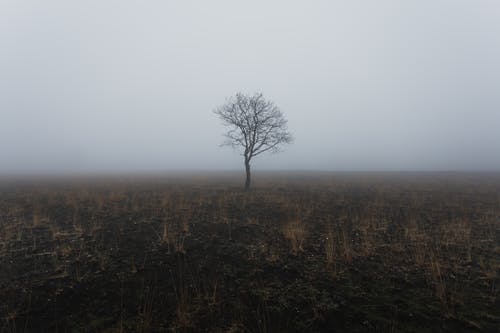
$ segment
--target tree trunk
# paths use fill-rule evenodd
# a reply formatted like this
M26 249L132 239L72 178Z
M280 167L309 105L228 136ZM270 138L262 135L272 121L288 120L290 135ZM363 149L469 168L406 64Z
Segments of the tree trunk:
M251 180L250 165L250 161L247 159L245 159L246 178L246 180L244 189L245 191L249 191L250 187Z

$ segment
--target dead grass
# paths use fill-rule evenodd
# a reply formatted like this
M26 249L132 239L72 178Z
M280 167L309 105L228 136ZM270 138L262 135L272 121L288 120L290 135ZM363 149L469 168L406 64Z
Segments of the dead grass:
M146 190L138 185L119 185L106 192L102 187L83 186L69 189L31 191L13 202L0 202L0 257L6 265L16 265L8 256L20 258L36 257L41 254L54 253L54 267L59 271L51 276L70 275L73 282L84 283L91 273L89 261L101 272L115 272L116 264L113 253L124 240L135 236L127 234L132 230L149 240L152 248L145 251L158 251L167 256L189 257L190 245L203 239L229 250L238 241L237 251L250 254L242 260L265 266L278 267L287 260L303 264L319 262L312 271L316 274L329 274L326 281L349 279L357 267L378 267L377 281L382 281L392 274L401 274L401 279L417 284L423 281L425 290L452 316L457 308L472 307L474 301L462 285L481 289L485 294L479 303L489 305L497 303L500 260L500 247L496 244L500 219L500 196L494 197L495 189L483 184L479 189L463 185L458 192L433 183L402 184L331 181L333 182L305 184L300 191L283 187L264 187L247 194L232 190L194 191L173 186L154 191ZM221 297L225 279L197 276L197 281L183 269L165 283L172 287L175 298L175 315L170 327L179 331L192 329L196 318L194 309L204 306L216 307L225 301ZM135 308L140 321L136 330L145 332L154 329L154 307L161 302L154 294L154 289L144 288L144 296ZM148 265L145 252L129 254L124 260L123 274L139 276ZM385 326L390 331L399 331L401 323L396 318ZM213 234L205 235L196 234L198 225L204 223ZM272 320L261 307L256 313L261 320ZM6 327L14 328L17 319L9 317ZM48 229L50 243L41 236ZM263 330L269 325L262 323L256 330ZM235 323L232 327L241 327L240 322L234 318Z
M327 268L328 270L332 271L333 275L336 276L337 274L337 260L338 260L337 256L338 256L336 248L336 242L335 238L336 238L333 230L332 227L329 227L325 238L325 249Z
M306 228L304 224L301 220L294 220L285 224L282 231L284 236L289 242L291 252L295 255L299 253L304 251L305 242L306 240L307 232Z

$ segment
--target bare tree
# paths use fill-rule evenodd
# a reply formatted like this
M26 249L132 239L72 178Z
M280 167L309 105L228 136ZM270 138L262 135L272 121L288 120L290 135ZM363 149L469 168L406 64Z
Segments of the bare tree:
M252 97L238 92L236 95L227 99L225 104L213 110L221 119L224 125L230 128L225 134L226 140L223 145L228 145L241 150L244 157L244 161L246 173L245 191L249 190L251 181L250 162L255 156L268 151L275 153L280 151L280 145L291 143L293 139L287 128L287 121L279 109L274 102L265 99L261 93L256 93Z

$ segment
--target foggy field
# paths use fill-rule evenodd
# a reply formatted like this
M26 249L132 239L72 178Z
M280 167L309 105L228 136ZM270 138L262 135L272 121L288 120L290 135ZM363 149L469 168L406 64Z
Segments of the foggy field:
M378 332L500 332L500 1L483 0L273 1L132 1L0 0L0 333L194 332L239 333Z
M241 190L242 175L238 173L212 173L129 177L92 177L19 180L4 178L0 183L0 332L368 332L496 332L500 324L500 173L494 173L263 173L256 173L253 189L248 194Z

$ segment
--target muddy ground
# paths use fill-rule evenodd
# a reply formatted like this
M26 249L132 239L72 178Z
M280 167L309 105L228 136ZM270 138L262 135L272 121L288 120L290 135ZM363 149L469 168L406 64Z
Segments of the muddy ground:
M257 174L253 190L247 194L240 190L240 178L220 174L204 176L199 175L62 179L2 179L0 186L0 332L498 332L500 325L500 174L410 173L388 174L382 173L364 174L316 173L312 174Z

